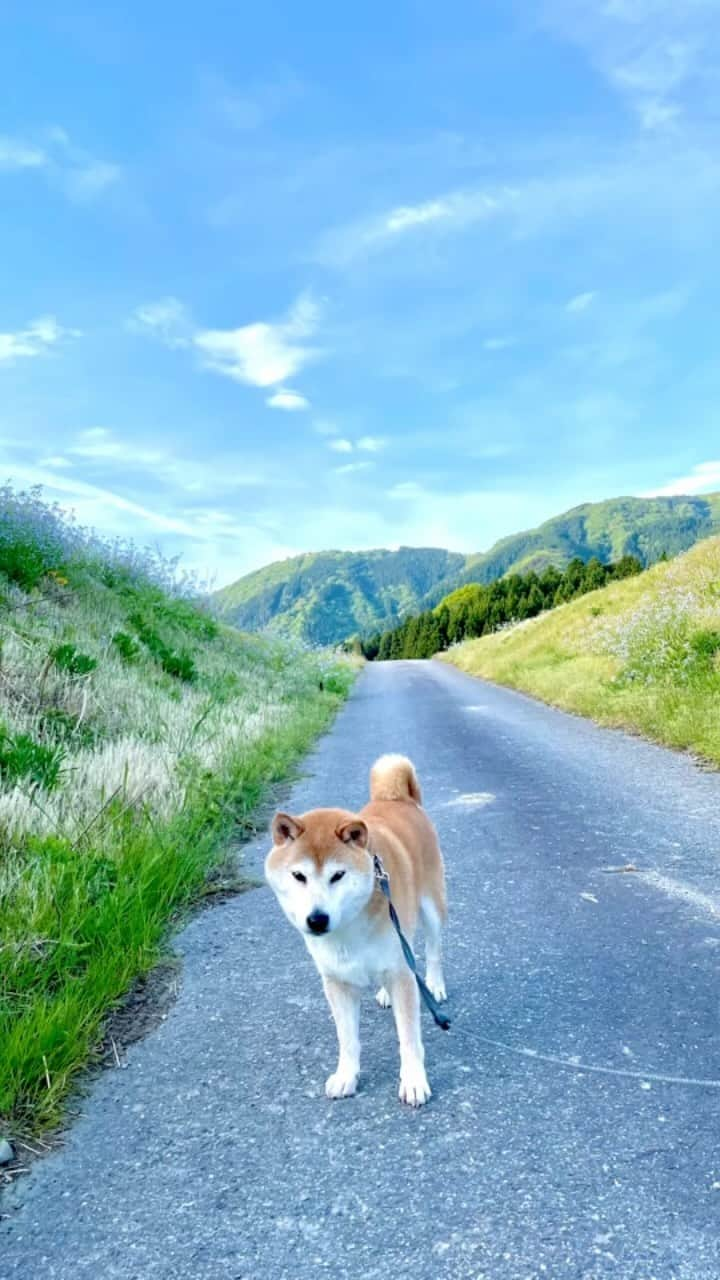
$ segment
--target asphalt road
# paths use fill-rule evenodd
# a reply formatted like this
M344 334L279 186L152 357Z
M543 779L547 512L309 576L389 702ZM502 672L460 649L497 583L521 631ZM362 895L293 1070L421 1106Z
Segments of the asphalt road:
M451 920L446 964L454 1028L443 1034L425 1017L425 1038L433 1101L414 1113L396 1099L397 1056L391 1016L368 1001L363 1020L364 1072L357 1098L331 1103L323 1097L324 1078L334 1066L334 1033L312 964L266 888L243 895L197 917L177 940L184 964L180 997L163 1024L96 1080L62 1151L39 1163L5 1200L0 1228L0 1274L52 1280L297 1280L325 1275L337 1280L531 1280L535 1279L714 1280L720 1275L720 1087L720 1054L718 1015L720 779L677 755L558 712L431 662L371 665L287 803L292 812L325 802L358 807L365 798L367 767L382 750L412 755L447 858ZM250 864L259 867L266 841L250 848ZM640 873L606 872L631 862Z

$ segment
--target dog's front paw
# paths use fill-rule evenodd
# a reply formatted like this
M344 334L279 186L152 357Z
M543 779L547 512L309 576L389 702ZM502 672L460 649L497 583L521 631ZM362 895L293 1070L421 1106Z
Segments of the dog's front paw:
M401 1101L413 1107L423 1106L429 1100L432 1092L422 1063L418 1063L401 1071L399 1091L399 1097Z
M325 1092L327 1097L331 1099L336 1099L353 1096L356 1092L358 1079L358 1073L351 1073L341 1070L339 1070L328 1077L325 1086Z
M380 1007L385 1009L391 1007L391 999L389 994L385 987L381 987L377 992L375 998L377 1003Z
M447 997L447 992L443 978L431 980L428 976L426 979L426 985L435 999L440 1003L446 1001Z

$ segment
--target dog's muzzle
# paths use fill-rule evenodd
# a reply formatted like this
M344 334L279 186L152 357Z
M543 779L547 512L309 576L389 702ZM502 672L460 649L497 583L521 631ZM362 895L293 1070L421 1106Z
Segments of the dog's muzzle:
M319 910L315 910L308 915L306 922L307 926L311 933L317 936L327 933L330 922L329 917L325 912Z

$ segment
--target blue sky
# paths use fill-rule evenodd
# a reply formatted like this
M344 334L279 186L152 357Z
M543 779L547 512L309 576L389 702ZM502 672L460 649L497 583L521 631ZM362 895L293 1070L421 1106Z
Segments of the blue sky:
M37 482L85 523L160 547L222 583L277 557L327 547L438 545L471 551L580 502L623 494L720 490L720 330L718 325L720 182L717 0L519 0L338 6L326 0L280 0L267 6L62 0L4 5L0 61L0 475L23 487Z

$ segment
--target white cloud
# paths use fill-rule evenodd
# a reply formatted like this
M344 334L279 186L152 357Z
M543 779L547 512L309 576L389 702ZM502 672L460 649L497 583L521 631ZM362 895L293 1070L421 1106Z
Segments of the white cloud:
M0 136L0 172L7 172L26 169L42 169L47 163L46 153L40 148L6 136Z
M171 295L158 300L141 305L135 311L128 322L128 327L134 332L147 334L155 337L170 347L182 347L190 345L192 339L193 325L189 311L181 301Z
M155 449L145 449L134 441L123 441L113 437L109 431L103 428L95 428L79 433L78 442L66 451L74 457L93 460L109 460L136 467L149 466L156 466L164 462L167 456L166 451Z
M483 189L454 191L420 204L397 206L374 218L357 221L329 230L322 235L315 247L314 256L321 264L338 267L349 265L357 257L387 248L409 233L433 226L456 230L490 218L501 210L504 203L513 199L513 193L508 190L492 194Z
M120 166L106 162L86 161L69 167L65 173L64 184L67 195L73 200L79 203L89 202L120 182L123 174Z
M643 129L650 131L671 127L679 118L682 110L676 105L652 99L638 104L638 113Z
M452 205L450 200L433 200L416 206L401 206L393 210L385 216L383 225L386 231L392 234L404 231L417 226L447 218L452 215Z
M497 351L506 349L514 345L514 339L506 337L491 337L483 341L483 348L488 351Z
M697 464L688 475L682 477L662 487L645 493L640 496L651 497L693 495L720 489L720 460Z
M82 521L107 529L111 522L107 508L137 517L143 523L161 532L180 534L191 537L195 536L194 527L190 522L152 510L109 489L93 485L78 479L28 466L14 465L12 469L12 478L15 483L31 486L40 485L52 493L73 499L72 503L64 503L66 507L72 506Z
M579 313L585 311L592 303L596 296L595 291L587 291L574 296L566 304L566 311L573 313Z
M51 348L67 338L80 336L79 330L61 328L54 316L44 316L30 323L27 328L13 332L0 332L0 363L11 363L22 358L33 358L44 354Z
M420 484L414 481L404 481L396 484L386 491L386 495L392 499L404 501L421 501L425 495L425 491Z
M378 453L386 447L386 439L367 435L361 437L354 442L347 438L338 438L334 436L326 441L329 448L335 452L349 454L355 450L372 453ZM321 434L329 435L328 431Z
M355 473L363 471L373 467L375 464L368 460L348 463L334 468L334 472L339 475Z
M270 407L288 411L300 411L307 410L311 407L308 399L299 392L286 388L280 388L275 392L266 400L266 404Z
M237 381L260 387L270 387L283 383L320 355L319 351L306 344L304 340L313 336L319 326L319 307L310 295L304 294L298 299L284 319L274 323L257 322L232 330L205 330L195 333L193 341L208 369Z
M382 437L364 436L357 439L356 446L358 450L375 453L379 452L385 448L387 443Z
M59 186L70 200L79 203L91 201L122 180L123 172L119 165L98 159L73 143L65 129L55 126L43 131L38 142L29 142L21 138L0 136L0 172L32 170L45 176L47 180Z
M704 102L712 108L714 104L715 65L717 58L717 0L692 0L683 4L672 0L590 0L582 7L573 0L544 0L544 19L549 27L585 52L590 62L623 97L645 131L668 131L676 126L689 104L696 108Z
M49 467L57 469L63 469L72 467L73 463L62 455L53 455L39 459L38 464L41 467Z

